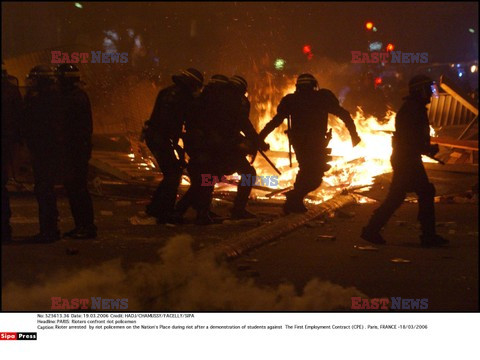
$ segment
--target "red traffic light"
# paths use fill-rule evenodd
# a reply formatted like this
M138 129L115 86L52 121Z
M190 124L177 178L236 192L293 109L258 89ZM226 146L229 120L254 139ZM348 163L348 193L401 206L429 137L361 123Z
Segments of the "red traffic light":
M365 26L367 30L372 30L374 26L373 22L369 21L367 22L366 22Z
M382 78L380 77L376 77L374 81L376 87L377 86L379 85L382 84Z
M389 43L386 48L387 51L389 52L394 50L394 45L390 43Z
M310 54L312 50L311 51L311 46L309 45L304 45L302 50L304 54Z

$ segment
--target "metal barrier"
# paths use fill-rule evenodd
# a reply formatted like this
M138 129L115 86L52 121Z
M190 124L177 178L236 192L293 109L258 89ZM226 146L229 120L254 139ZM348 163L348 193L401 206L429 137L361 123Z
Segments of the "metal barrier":
M455 125L466 125L472 121L475 116L471 111L450 95L446 93L440 93L438 97L432 97L432 99L428 111L428 115L432 126L436 128Z

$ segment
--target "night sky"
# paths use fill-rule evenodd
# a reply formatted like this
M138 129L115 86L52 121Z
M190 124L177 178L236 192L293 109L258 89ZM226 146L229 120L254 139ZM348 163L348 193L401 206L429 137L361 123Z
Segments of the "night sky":
M81 2L83 9L76 8L73 2L63 3L2 3L2 56L6 58L30 52L72 43L86 43L100 51L104 30L115 30L122 36L128 27L141 34L144 45L167 63L182 63L190 58L204 66L209 62L224 61L239 61L242 57L259 58L268 54L271 58L281 57L290 62L303 61L302 46L309 43L316 57L329 57L336 61L351 61L350 50L365 50L367 36L395 44L397 50L429 53L429 62L445 62L470 61L478 58L478 2L402 3L323 3L319 2L249 3L236 2L178 3L93 3ZM375 33L366 31L364 23L371 20L379 30ZM468 32L471 27L476 33Z

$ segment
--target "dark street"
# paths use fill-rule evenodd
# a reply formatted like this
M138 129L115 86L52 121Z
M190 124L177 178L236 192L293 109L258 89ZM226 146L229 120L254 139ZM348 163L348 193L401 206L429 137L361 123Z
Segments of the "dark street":
M452 242L448 247L437 249L424 249L419 246L419 232L416 220L417 203L405 203L394 217L384 232L388 245L374 247L359 238L360 231L377 204L357 204L341 209L335 216L314 220L286 235L247 253L229 262L228 266L237 277L244 280L253 279L258 286L276 287L283 283L292 283L299 294L309 280L316 278L346 287L354 287L371 298L382 297L429 298L428 311L478 311L478 203L469 201L468 203L436 203L438 232ZM262 221L204 226L193 225L193 212L187 215L187 225L172 227L161 225L131 225L128 219L144 209L144 201L116 200L93 197L99 235L96 240L62 240L53 244L23 244L21 238L37 232L36 205L32 195L13 196L12 202L14 243L2 246L2 282L4 301L9 295L4 286L12 282L26 286L41 286L51 279L70 276L84 269L93 268L106 261L119 258L125 270L140 262L158 262L157 250L164 246L167 239L180 234L190 234L194 240L192 244L195 251L213 246L231 237L260 225ZM280 207L252 205L249 210L261 215L263 221L276 220L282 215ZM58 202L62 219L60 225L63 232L73 227L65 197ZM213 209L219 214L227 214L227 206L217 206ZM47 305L49 299L38 299ZM407 262L392 262L396 258ZM10 308L4 304L5 311Z

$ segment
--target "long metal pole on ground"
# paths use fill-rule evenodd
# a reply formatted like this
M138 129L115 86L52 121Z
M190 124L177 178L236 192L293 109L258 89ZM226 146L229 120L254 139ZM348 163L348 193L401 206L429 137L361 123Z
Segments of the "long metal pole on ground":
M213 249L218 255L222 255L227 257L227 259L232 259L241 255L247 251L260 246L290 232L312 220L318 217L335 211L347 205L353 204L357 202L357 197L353 194L339 195L319 205L315 206L305 213L301 214L290 214L276 220L275 221L237 235L228 240L222 242L216 245Z

